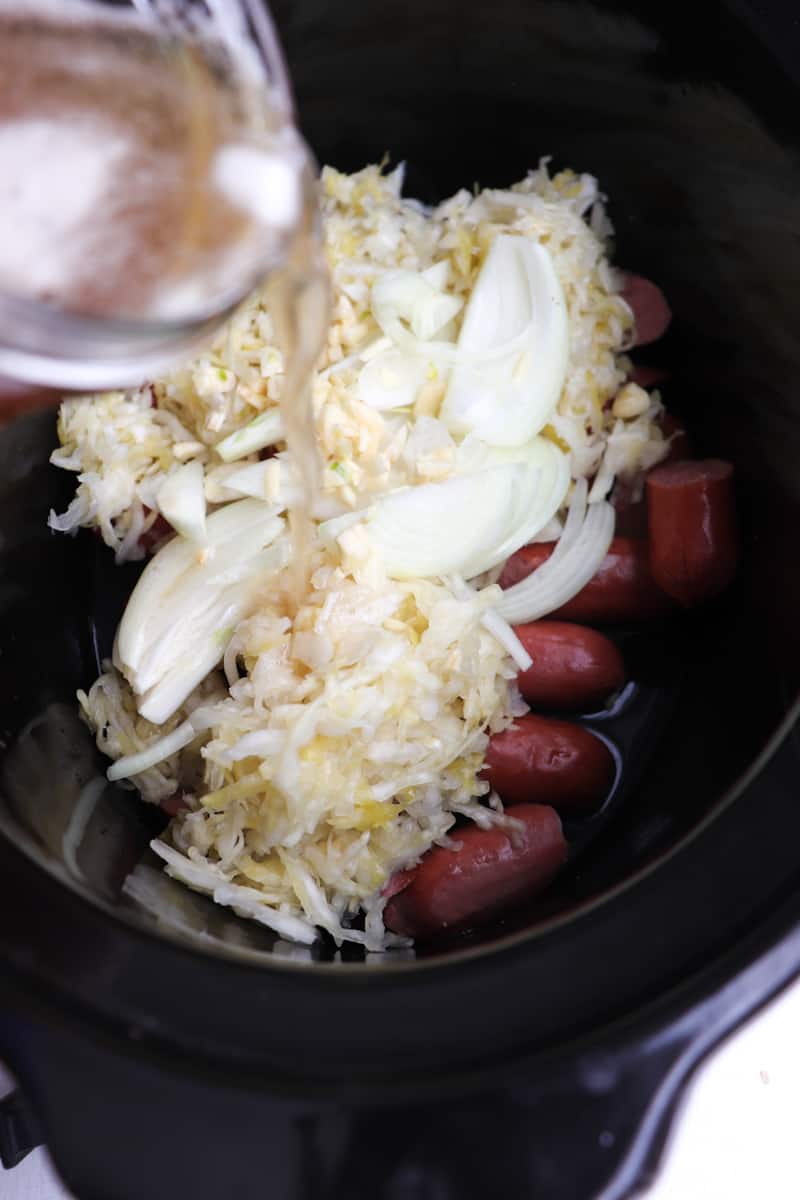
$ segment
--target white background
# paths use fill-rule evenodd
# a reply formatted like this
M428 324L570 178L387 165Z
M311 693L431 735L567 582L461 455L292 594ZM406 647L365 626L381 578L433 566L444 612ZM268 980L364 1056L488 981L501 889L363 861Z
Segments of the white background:
M690 1084L673 1131L660 1177L647 1194L647 1200L800 1200L800 984L793 986L716 1052ZM0 1168L0 1200L70 1200L54 1173L44 1150L39 1149L10 1173ZM0 1094L4 1090L0 1074Z

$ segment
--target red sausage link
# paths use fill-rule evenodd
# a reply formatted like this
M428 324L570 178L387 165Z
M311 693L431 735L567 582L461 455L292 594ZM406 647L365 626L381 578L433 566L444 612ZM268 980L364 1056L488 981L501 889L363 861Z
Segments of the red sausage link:
M608 553L595 575L578 594L548 617L591 624L609 624L642 620L663 614L671 608L670 600L655 584L650 571L648 544L644 539L616 537L612 541ZM556 543L534 543L522 548L509 558L499 579L501 587L508 588L527 576L549 558Z
M512 815L523 822L523 830L519 833L498 829L481 830L475 825L456 831L453 836L462 844L458 850L434 846L413 870L400 873L401 891L395 886L398 876L390 880L386 890L391 894L384 913L385 927L401 935L423 939L445 930L477 925L520 902L532 898L548 885L564 862L568 850L559 818L552 808L530 803L515 809Z
M647 517L643 479L641 483L641 495L636 500L633 486L628 484L624 480L617 479L614 485L611 501L615 509L615 531L617 535L630 538L643 539L647 538Z
M50 388L21 384L0 377L0 419L4 422L26 413L45 408L56 408L64 397L64 392Z
M626 272L621 294L634 313L636 325L636 345L646 345L658 340L666 331L671 321L671 311L662 290L651 281L641 276Z
M613 782L615 771L614 761L606 744L586 729L572 722L528 714L515 721L515 726L491 737L487 751L483 775L506 804L512 805L535 801L553 805L562 813L583 813L596 810L607 796Z
M648 518L650 541L650 564L653 577L662 590L687 608L719 594L728 586L736 572L738 549L732 465L719 459L706 461L670 463L656 468L647 477Z
M533 667L519 673L517 682L523 696L531 706L577 711L588 711L602 705L608 696L622 687L625 681L625 668L620 652L611 640L594 630L572 623L547 620L516 626L514 631L533 660Z
M616 479L611 499L616 511L615 532L619 535L646 539L648 532L647 508L645 497L644 481L640 480L641 491L639 500L634 500L634 487L622 480ZM669 412L665 412L661 419L661 427L665 438L669 439L668 451L661 463L686 460L693 457L693 448L691 440L682 422Z

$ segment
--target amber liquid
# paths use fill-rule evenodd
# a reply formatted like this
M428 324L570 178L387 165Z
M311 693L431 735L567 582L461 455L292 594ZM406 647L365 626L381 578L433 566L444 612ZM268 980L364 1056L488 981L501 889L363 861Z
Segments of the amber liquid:
M330 296L329 283L315 222L310 219L297 238L285 267L270 280L267 292L268 303L287 364L280 404L289 456L301 483L302 502L290 509L289 522L293 552L288 607L293 615L306 593L314 538L313 508L319 486L320 468L312 401L312 382L315 365L323 346L330 318Z

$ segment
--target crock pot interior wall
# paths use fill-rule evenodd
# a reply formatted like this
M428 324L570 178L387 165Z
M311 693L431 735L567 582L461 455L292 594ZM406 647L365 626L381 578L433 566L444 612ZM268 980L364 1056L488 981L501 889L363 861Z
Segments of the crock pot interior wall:
M796 688L797 640L792 633L800 589L792 543L800 502L796 464L800 459L797 392L786 382L798 378L799 340L793 336L800 256L795 214L799 180L795 132L785 125L795 97L775 65L721 8L668 17L659 5L429 1L424 4L282 1L273 5L295 82L301 124L319 158L349 170L388 154L408 162L407 192L431 201L473 181L500 186L520 177L542 154L600 177L617 231L617 261L660 282L675 309L674 329L650 357L672 371L666 402L686 418L701 450L734 458L740 475L746 552L741 580L724 602L676 623L663 658L679 647L684 683L669 725L632 799L538 911L552 913L596 895L671 845L711 808L763 745ZM106 903L118 903L120 885L158 826L159 814L144 810L131 794L93 784L100 762L74 713L74 690L91 682L95 652L86 615L94 609L108 627L132 576L115 572L92 538L52 538L44 530L47 508L64 502L70 480L43 465L54 421L39 416L12 426L0 438L4 502L0 515L4 588L2 732L9 746L2 769L6 829L56 866L66 880ZM202 934L205 946L269 950L270 936L159 877L160 898L173 906L173 922ZM88 784L95 803L77 854L64 850L64 833Z

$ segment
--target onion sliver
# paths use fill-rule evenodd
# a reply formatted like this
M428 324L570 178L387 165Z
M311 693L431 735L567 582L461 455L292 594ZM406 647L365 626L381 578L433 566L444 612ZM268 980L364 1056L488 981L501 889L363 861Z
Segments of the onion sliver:
M214 449L225 462L231 462L280 442L285 436L282 418L278 409L269 409L256 417L241 429L235 431L219 442Z
M283 453L267 460L247 464L225 478L223 486L228 491L237 495L262 500L270 504L274 513L278 513L302 503L302 488ZM344 506L333 493L320 492L316 495L312 509L312 516L317 520L326 521L346 511Z
M518 446L530 440L550 419L562 391L568 362L568 320L564 296L549 253L544 247L523 237L505 234L496 236L474 286L464 316L457 346L458 357L439 416L454 434L463 435L473 432L491 445Z
M381 336L366 344L357 351L335 362L318 372L318 378L323 379L367 361L392 346L391 339L385 336Z
M191 598L181 607L173 607L173 623L148 646L137 671L125 670L137 694L137 707L142 716L156 724L163 723L222 659L228 642L236 626L252 608L258 590L265 578L287 564L290 554L289 540L282 536L272 545L242 564L214 587L207 588L205 597L192 603Z
M487 449L482 469L464 472L440 483L425 484L403 489L379 498L366 515L370 538L380 551L387 573L394 578L441 576L454 573L471 578L491 568L526 543L551 520L563 502L569 483L568 459L557 447L543 439L537 439L516 451ZM342 524L333 522L327 536L337 537Z
M390 276L411 275L416 281L414 288L419 299L423 294L420 285L428 287L427 277L438 264L417 276L410 272L398 271L386 272L378 278L373 286L371 304L373 316L384 337L369 347L326 369L322 374L326 375L340 369L345 363L349 366L358 360L367 361L367 349L373 349L386 340L410 355L422 357L443 367L462 365L481 367L504 361L526 349L530 341L530 322L519 332L487 349L471 352L466 348L453 344L451 333L455 324L454 318L461 309L463 300L447 295L440 298L450 301L457 299L459 304L451 306L452 316L438 328L439 338L435 340L429 331L445 313L441 306L436 310L436 321L431 314L423 321L411 321L411 327L404 322L410 319L412 306L410 302L412 289L407 282L401 284ZM417 329L424 329L428 336L423 338L417 333Z
M198 736L196 731L190 721L185 721L169 734L152 742L140 752L118 758L107 771L107 779L112 782L134 776L158 764L185 747Z
M156 500L161 513L179 535L199 543L205 539L206 531L206 505L204 489L204 470L202 462L194 461L180 466L164 481L157 494Z
M119 654L121 662L132 665L137 662L145 645L152 641L154 634L173 622L174 614L168 606L202 580L204 585L210 584L233 563L246 561L275 539L283 529L284 522L276 517L273 508L258 500L244 500L223 506L208 519L206 545L202 551L186 539L176 537L162 547L149 562L130 597L117 633L115 652Z
M391 331L406 321L413 336L423 342L432 338L463 308L463 298L447 294L439 290L420 273L399 269L384 271L376 280L371 292L371 308L378 325L391 337Z
M518 495L516 512L506 537L487 554L465 565L464 573L467 578L480 574L506 559L518 549L532 540L542 528L550 522L564 502L570 483L569 459L560 449L546 439L537 438L517 451L492 450L487 463L496 463L502 460L524 462L529 469L528 478L535 478L535 487L532 493L520 488Z
M532 659L512 627L495 609L489 608L482 615L481 624L503 647L514 660L519 670L524 671L532 667ZM476 596L475 590L458 575L444 577L444 581L458 599Z
M421 276L434 288L438 291L443 292L446 290L450 276L450 265L447 258L440 260L421 272Z
M522 464L513 463L491 468L468 476L454 477L444 482L410 487L381 497L367 515L370 538L380 551L387 573L394 578L430 577L453 573L463 574L463 566L488 554L508 536L509 523L514 517L517 490L524 484L527 468Z
M357 389L359 400L376 410L384 411L412 405L428 373L428 365L420 356L405 354L396 348L392 348L371 359L362 369L359 375Z
M289 553L288 540L281 535L285 525L270 506L255 500L242 500L220 509L207 520L207 544L201 552L185 539L177 537L161 549L146 567L130 598L118 630L114 650L114 662L134 689L140 714L157 724L164 723L206 674L221 660L232 628L246 613L263 578L285 565Z
M604 501L585 506L586 484L582 480L575 490L582 486L578 502L570 511L562 536L551 557L529 576L505 591L496 609L505 619L513 624L537 620L560 607L580 592L598 570L607 553L614 533L615 515L613 506ZM571 523L574 514L578 514L580 524Z
M243 497L250 497L266 501L269 495L270 477L275 473L277 486L275 490L280 492L281 474L286 475L286 471L281 472L281 464L277 458L270 459L244 465L224 479L224 488Z
M534 664L530 655L511 626L500 614L496 609L489 609L482 616L481 623L484 627L504 648L513 659L519 670L526 671Z

